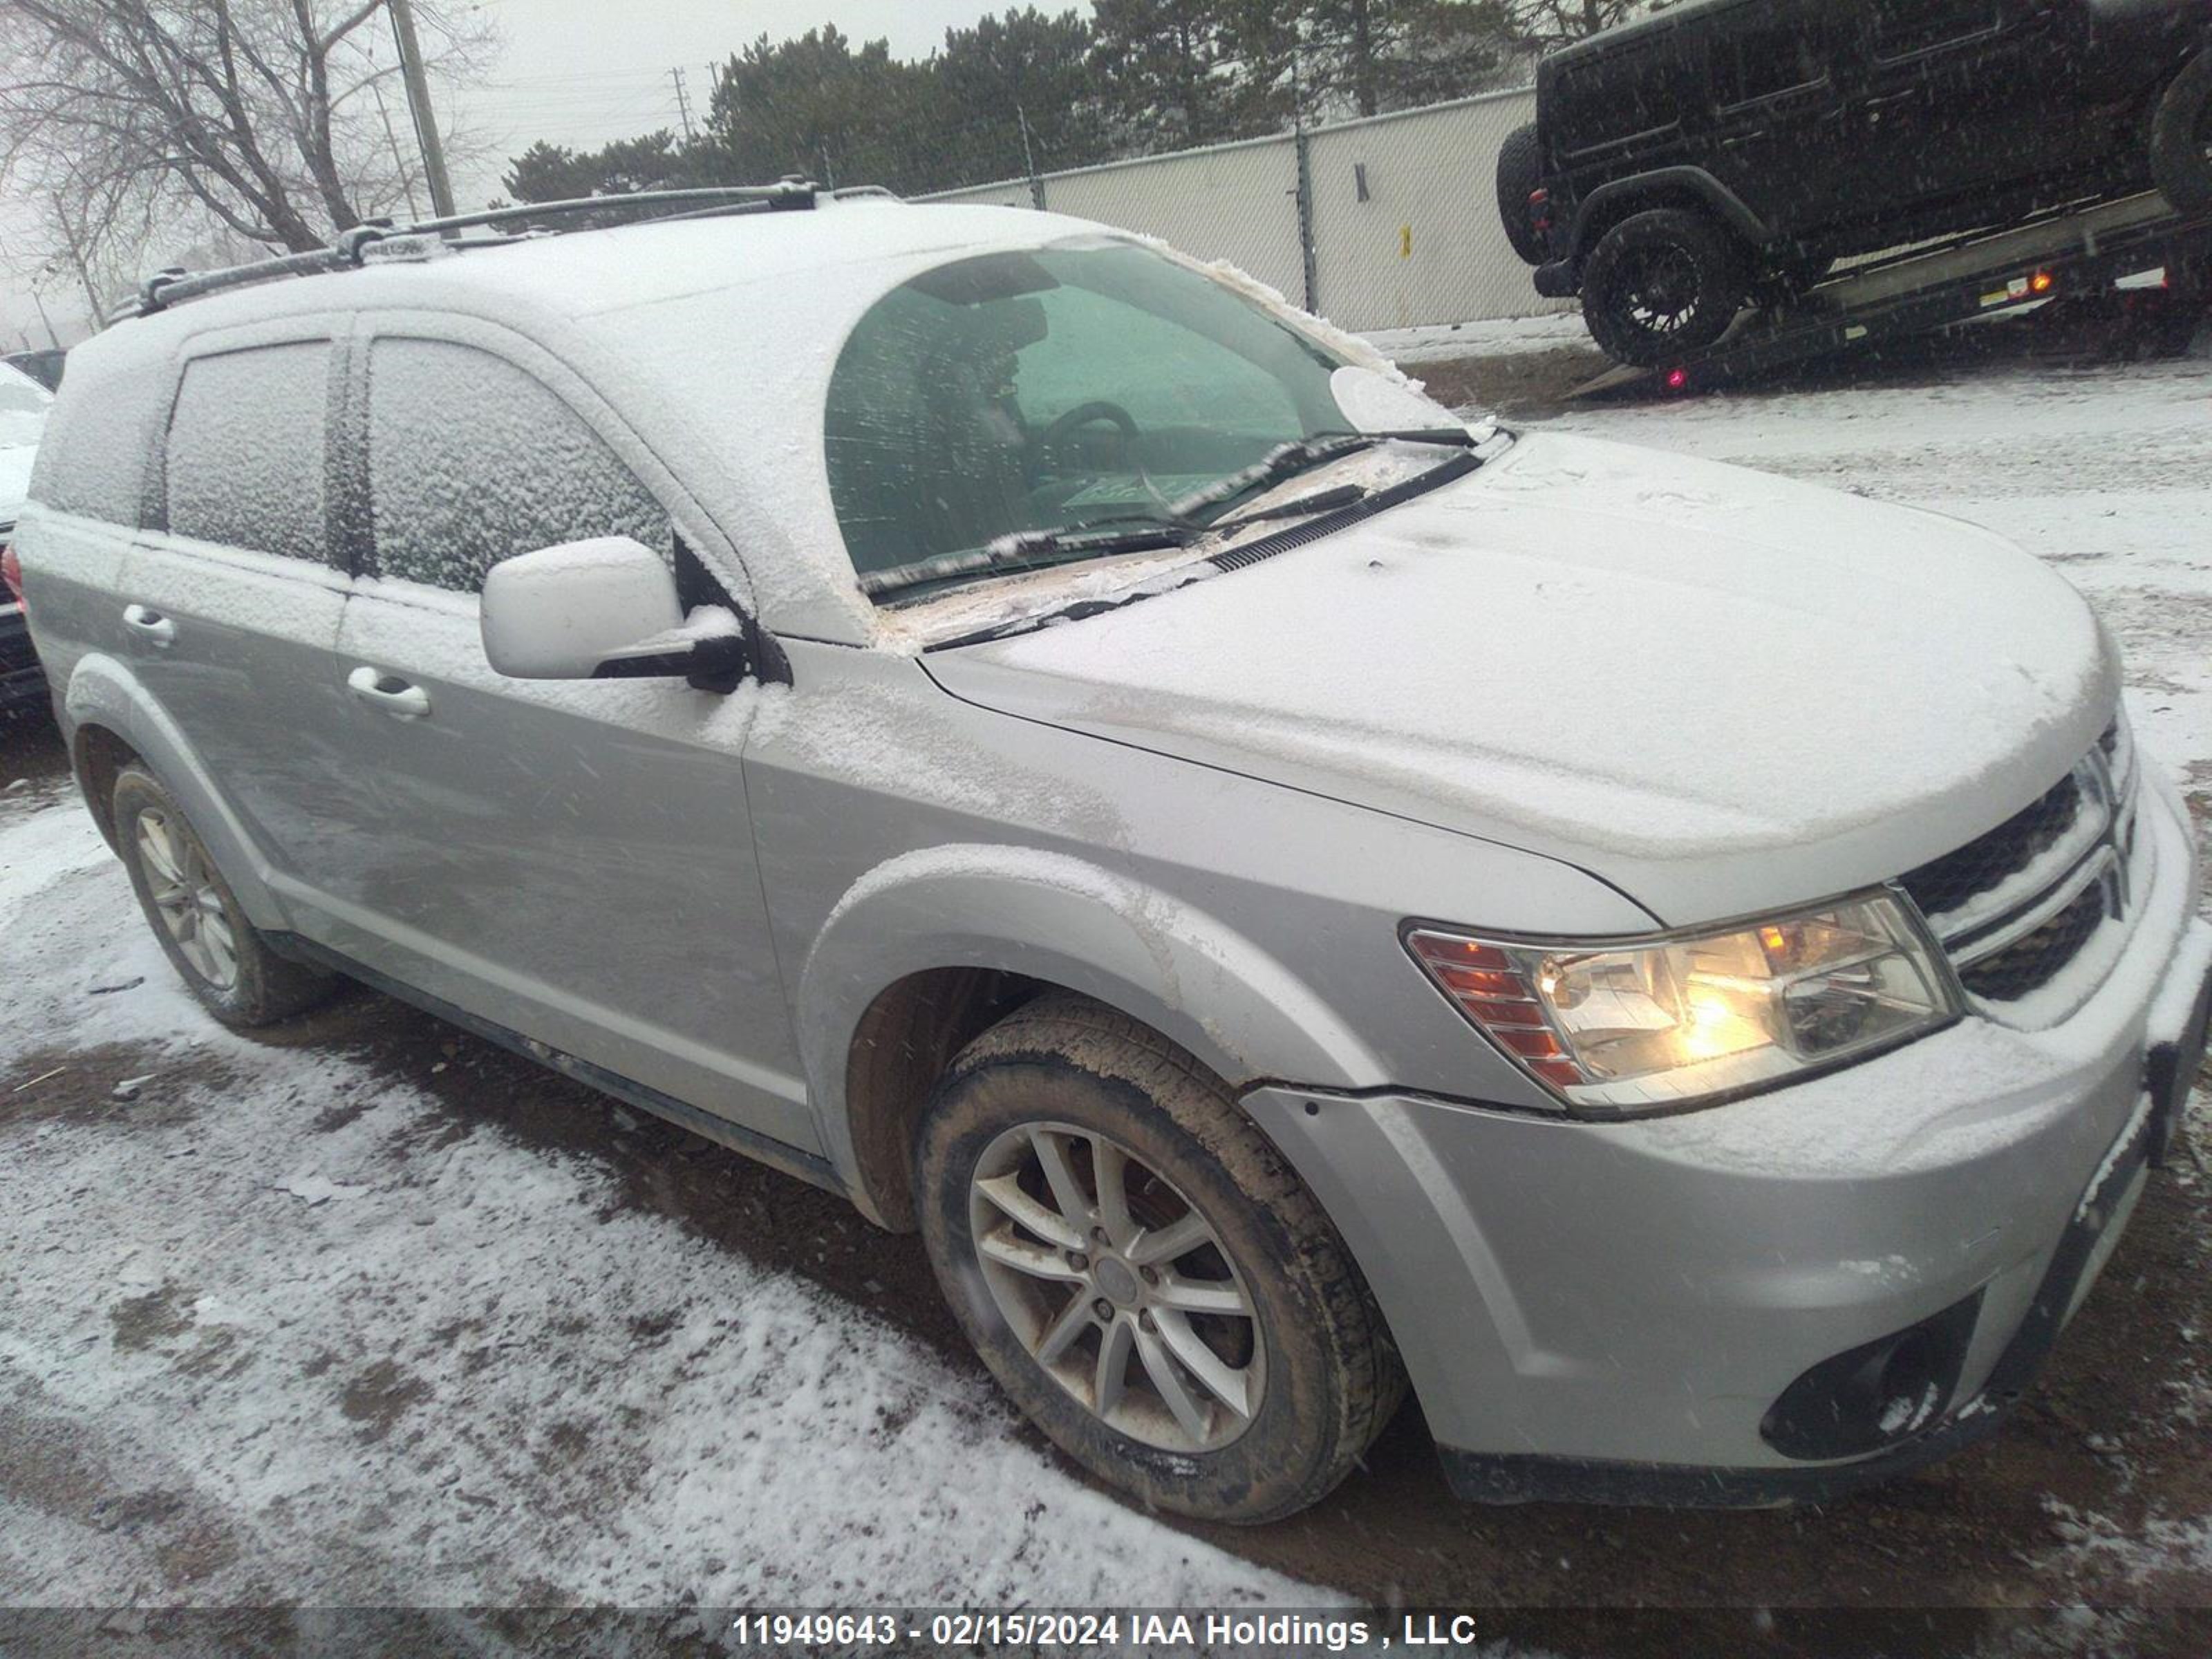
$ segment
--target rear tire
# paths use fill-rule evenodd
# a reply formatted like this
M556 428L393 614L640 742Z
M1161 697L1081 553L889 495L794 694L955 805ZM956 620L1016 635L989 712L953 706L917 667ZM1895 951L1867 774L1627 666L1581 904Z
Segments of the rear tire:
M234 1028L254 1028L291 1018L327 1000L341 983L337 976L279 957L246 916L229 885L216 871L199 836L170 793L143 768L132 763L118 773L112 798L118 847L143 910L165 953L192 993L216 1019Z
M1384 1427L1404 1396L1404 1371L1359 1271L1311 1193L1209 1072L1148 1028L1084 998L1054 994L1018 1010L964 1049L941 1085L918 1130L914 1192L924 1242L949 1304L982 1358L1030 1419L1075 1461L1148 1507L1213 1521L1259 1524L1304 1510L1336 1487Z
M1730 234L1700 211L1663 208L1638 213L1615 226L1600 240L1583 270L1583 300L1586 324L1597 343L1615 361L1638 367L1656 367L1711 344L1725 334L1741 307L1750 286L1747 252Z
M2154 176L2162 193L2177 210L2188 215L2212 212L2212 49L2207 49L2189 64L2169 87L2157 107L2152 125L2151 161Z
M1516 254L1528 265L1543 264L1549 255L1530 216L1529 197L1541 185L1541 160L1535 126L1530 124L1509 133L1500 149L1495 171L1498 208L1506 235Z

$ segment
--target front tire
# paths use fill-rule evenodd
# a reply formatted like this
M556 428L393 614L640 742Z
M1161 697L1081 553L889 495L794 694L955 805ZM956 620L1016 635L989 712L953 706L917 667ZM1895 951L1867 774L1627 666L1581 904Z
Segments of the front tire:
M2188 216L2212 212L2212 49L2207 49L2189 64L2169 87L2157 107L2152 124L2151 160L2154 176L2162 193L2177 210Z
M1021 1009L972 1043L952 1065L918 1132L914 1182L924 1242L951 1309L988 1365L1024 1413L1071 1457L1149 1507L1208 1520L1258 1524L1304 1510L1337 1486L1386 1425L1404 1395L1404 1373L1362 1277L1316 1200L1217 1081L1192 1058L1137 1023L1079 997L1054 994Z
M1638 367L1656 367L1715 343L1728 331L1747 295L1749 278L1744 249L1730 234L1705 214L1678 208L1639 212L1614 227L1599 241L1583 269L1583 296L1585 321L1597 343L1615 361Z
M184 812L167 790L143 768L130 764L118 774L112 797L118 846L138 901L165 953L192 993L216 1019L234 1028L255 1028L293 1017L328 999L340 982L336 976L276 956L246 916Z

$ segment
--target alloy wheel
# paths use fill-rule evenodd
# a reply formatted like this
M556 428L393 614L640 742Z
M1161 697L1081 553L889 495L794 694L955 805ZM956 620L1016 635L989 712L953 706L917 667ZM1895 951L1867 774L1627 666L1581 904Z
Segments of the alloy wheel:
M191 969L219 993L229 990L236 985L240 969L237 943L222 895L197 841L187 833L180 833L167 814L156 810L141 811L135 827L135 839L145 874L149 898L168 934Z
M1259 1411L1266 1386L1265 1344L1253 1301L1218 1231L1182 1190L1113 1137L1063 1124L1032 1123L1002 1133L987 1147L970 1179L970 1228L979 1267L998 1310L1041 1369L1109 1427L1153 1448L1183 1453L1217 1451L1241 1437Z
M1623 285L1626 315L1640 331L1655 337L1668 337L1684 328L1696 309L1702 281L1696 258L1685 248L1665 246L1644 251L1631 267Z

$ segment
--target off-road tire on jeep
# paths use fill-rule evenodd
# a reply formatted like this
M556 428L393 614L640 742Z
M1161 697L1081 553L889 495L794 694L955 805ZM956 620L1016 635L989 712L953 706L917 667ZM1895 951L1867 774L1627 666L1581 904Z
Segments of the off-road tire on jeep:
M1656 209L1627 217L1603 235L1588 259L1583 274L1582 295L1586 324L1597 343L1615 361L1638 367L1656 367L1713 343L1726 331L1743 304L1750 285L1749 258L1739 240L1705 214L1684 209Z
M1019 1009L972 1042L948 1069L917 1130L914 1187L924 1242L951 1310L988 1365L1031 1419L1072 1458L1149 1507L1224 1522L1262 1523L1307 1508L1337 1486L1390 1419L1405 1393L1404 1370L1361 1274L1314 1195L1209 1071L1156 1032L1088 999L1055 993ZM1180 1446L1153 1361L1185 1352L1194 1331L1202 1331L1217 1376L1241 1364L1258 1399L1249 1413L1228 1412L1190 1370L1175 1373L1227 1432ZM1147 1266L1143 1241L1181 1231L1194 1216L1207 1232L1204 1244ZM1104 1201L1100 1147L1109 1142L1124 1158L1122 1221ZM1206 1286L1217 1300L1241 1299L1245 1311L1231 1316L1176 1313L1176 1304ZM1094 1409L1111 1339L1121 1360L1111 1420ZM1033 1198L1033 1230L999 1206L1011 1181ZM1073 1189L1061 1197L1036 1146L1042 1134ZM1024 1250L1042 1276L1004 1264ZM1064 1324L1074 1335L1053 1352L1052 1332Z
M250 921L179 805L149 770L131 763L117 775L112 797L117 845L139 902L164 952L195 996L222 1024L242 1030L293 1018L327 1000L343 982L337 975L277 956Z
M2151 158L2153 173L2161 191L2178 211L2191 215L2212 212L2212 47L2195 58L2171 84L2159 103L2152 123Z
M1541 161L1534 125L1522 126L1507 136L1498 153L1496 173L1498 210L1506 234L1516 254L1531 267L1545 264L1548 255L1530 215L1529 197L1541 184Z

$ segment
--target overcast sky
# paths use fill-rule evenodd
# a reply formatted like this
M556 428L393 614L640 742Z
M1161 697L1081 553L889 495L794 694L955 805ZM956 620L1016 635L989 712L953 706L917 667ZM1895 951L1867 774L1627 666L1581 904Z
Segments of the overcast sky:
M1014 0L482 0L500 29L503 46L485 84L441 100L441 122L459 125L490 148L485 161L456 177L456 195L465 208L498 193L503 160L536 138L585 148L681 123L671 70L684 70L695 116L702 112L708 88L707 68L764 33L781 40L830 21L857 41L887 37L900 57L922 57L941 44L945 29L1006 9ZM0 269L0 349L14 349L25 334L43 345L43 331L20 275ZM46 307L67 337L82 307L65 288L46 293ZM1038 0L1041 10L1090 9L1090 0ZM7 215L0 202L0 244L6 240Z
M763 33L781 40L830 21L856 42L887 37L896 54L915 58L940 46L947 27L970 24L987 11L1002 11L1012 0L487 0L485 8L497 21L506 45L489 84L461 95L457 116L507 154L539 137L587 147L680 122L671 69L684 69L696 117L708 90L706 69ZM1090 9L1089 0L1040 0L1042 10ZM485 168L487 185L496 190L496 168Z

